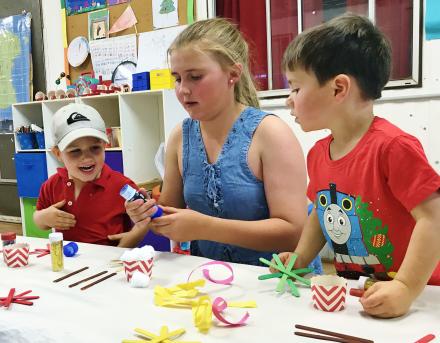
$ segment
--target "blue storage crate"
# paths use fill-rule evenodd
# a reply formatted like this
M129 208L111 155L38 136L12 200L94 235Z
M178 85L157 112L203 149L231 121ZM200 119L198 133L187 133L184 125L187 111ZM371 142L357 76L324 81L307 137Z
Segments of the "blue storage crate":
M47 169L47 165L45 153L15 153L15 160L17 183L18 193L19 197L29 197L38 198L41 185L48 179Z
M136 73L132 74L132 91L149 90L150 88L150 77L149 72L142 72L140 73Z
M105 162L110 168L123 174L123 163L122 152L120 151L106 151L105 154Z

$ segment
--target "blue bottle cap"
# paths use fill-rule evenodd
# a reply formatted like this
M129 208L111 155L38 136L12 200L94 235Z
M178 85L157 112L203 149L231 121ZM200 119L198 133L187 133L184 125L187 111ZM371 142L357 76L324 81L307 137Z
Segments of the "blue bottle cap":
M162 216L163 212L163 209L161 207L157 206L155 206L156 208L156 212L151 216L151 220L152 219Z
M63 252L66 257L71 257L75 255L77 253L78 249L78 244L75 242L71 242L67 244L63 247Z

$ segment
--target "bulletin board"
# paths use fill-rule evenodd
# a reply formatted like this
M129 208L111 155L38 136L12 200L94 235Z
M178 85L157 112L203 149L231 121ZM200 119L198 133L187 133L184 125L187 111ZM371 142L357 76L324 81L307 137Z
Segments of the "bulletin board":
M132 8L138 22L136 26L138 33L145 32L153 30L152 5L152 0L131 0L131 1L117 5L109 6L105 9L109 9L109 26L110 28L125 10L129 3ZM67 43L69 44L75 37L80 36L88 37L88 12L69 16L66 17L66 21ZM71 80L76 80L82 73L94 70L93 69L90 54L86 61L78 67L74 68L68 64ZM178 11L179 25L187 24L187 0L178 0ZM135 27L133 27L110 35L110 37L114 37L136 33Z

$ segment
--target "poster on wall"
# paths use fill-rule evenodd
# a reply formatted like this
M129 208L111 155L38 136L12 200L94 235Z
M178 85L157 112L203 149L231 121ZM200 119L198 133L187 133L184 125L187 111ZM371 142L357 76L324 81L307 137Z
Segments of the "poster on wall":
M0 56L0 132L4 133L13 131L12 118L12 104L19 102L25 102L30 101L31 78L30 74L31 70L30 58L31 50L31 13L12 16L0 19L0 45L2 48Z
M176 37L181 32L188 26L183 25L154 31L143 32L139 34L138 55L138 60L136 72L138 73L148 71L155 69L160 69L169 68L168 61L167 50ZM156 47L153 49L150 47Z
M104 80L111 80L113 72L120 63L124 61L129 61L137 63L137 57L136 34L126 35L105 39L90 41L90 50L94 73L96 77L102 76Z
M116 5L128 2L130 0L107 0L107 5L110 6Z
M66 12L68 16L82 13L96 10L105 8L107 6L106 1L107 0L65 0L65 4Z
M173 26L177 26L179 24L178 17L178 0L153 0L152 2L153 24L153 28L156 29L164 28Z
M108 38L109 32L109 9L104 9L106 10L95 11L88 14L88 21L89 41L100 39Z

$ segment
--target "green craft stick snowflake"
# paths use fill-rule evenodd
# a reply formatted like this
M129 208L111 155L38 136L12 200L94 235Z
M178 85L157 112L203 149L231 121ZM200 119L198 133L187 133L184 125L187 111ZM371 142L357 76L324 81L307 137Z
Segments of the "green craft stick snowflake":
M281 278L277 285L276 290L278 292L284 292L286 283L290 288L292 296L299 297L300 295L299 291L294 282L290 279L288 277L292 278L305 285L310 287L310 280L306 279L298 274L304 274L312 272L312 269L308 268L297 269L293 270L292 269L297 258L297 254L292 254L289 262L286 268L280 259L277 254L273 254L273 258L276 264L263 258L259 258L260 262L261 262L279 271L280 272L274 273L261 275L257 278L260 280L265 280L273 278Z

